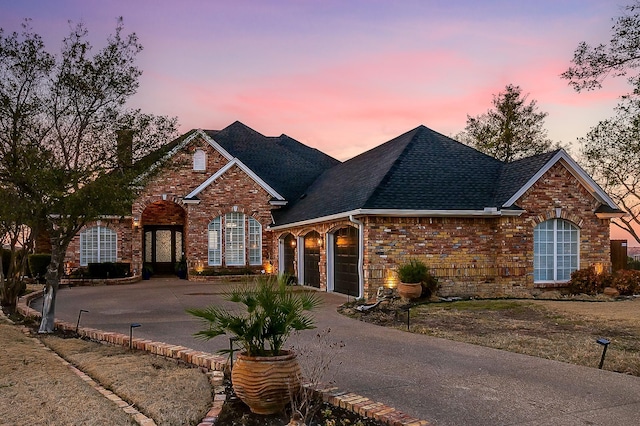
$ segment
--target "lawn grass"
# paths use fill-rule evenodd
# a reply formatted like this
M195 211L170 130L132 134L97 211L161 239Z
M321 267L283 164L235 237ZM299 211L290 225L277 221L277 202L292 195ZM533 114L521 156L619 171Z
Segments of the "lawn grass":
M585 366L598 367L602 353L602 347L595 342L599 337L610 340L603 369L640 376L640 300L617 302L555 302L501 299L497 300L470 300L441 303L426 303L414 305L410 312L410 331L427 335ZM343 310L346 314L365 321L406 330L406 313L397 309L393 303L375 312L359 313L354 310Z

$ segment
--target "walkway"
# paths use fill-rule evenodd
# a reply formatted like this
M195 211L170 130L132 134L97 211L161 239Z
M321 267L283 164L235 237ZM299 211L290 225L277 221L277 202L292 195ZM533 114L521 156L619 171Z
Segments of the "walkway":
M326 303L316 315L319 330L331 327L331 339L344 341L345 347L336 353L333 365L340 370L335 378L337 387L357 393L438 425L636 425L640 416L640 378L552 361L380 327L339 316L335 308L347 299L343 295L322 293ZM165 277L124 286L80 287L61 290L57 300L56 318L75 323L80 309L89 310L82 315L81 325L127 334L131 323L142 323L141 327L134 330L135 336L189 347L209 352L228 347L228 339L222 336L207 342L195 339L191 335L203 327L199 321L185 313L185 308L202 307L212 303L225 303L220 298L221 286L205 283L194 283ZM318 330L302 332L301 340L311 340Z

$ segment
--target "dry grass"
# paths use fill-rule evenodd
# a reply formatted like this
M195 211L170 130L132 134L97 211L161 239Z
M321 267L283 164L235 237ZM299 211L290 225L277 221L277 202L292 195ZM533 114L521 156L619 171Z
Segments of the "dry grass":
M136 425L132 418L82 380L48 350L31 337L26 336L15 326L0 323L0 345L3 349L0 359L0 424L23 425L41 424L54 425L86 425L90 424L121 425ZM44 343L105 387L109 389L160 425L196 425L206 414L212 403L212 390L206 375L196 368L191 368L172 360L140 352L131 352L124 348L71 338L46 336L40 338Z
M0 423L8 425L32 425L36 424L59 425L86 425L90 424L127 425L137 424L121 410L114 409L115 405L90 387L49 352L39 345L31 338L24 335L17 327L0 323L0 345L2 352L0 359Z
M640 376L640 298L633 301L613 302L483 300L462 301L449 303L429 303L416 306L411 309L411 331L448 339L480 345L585 366L598 367L603 348L596 343L596 339L603 337L611 341L603 369ZM375 313L361 314L350 313L363 320L383 325L406 329L406 312L396 313L392 306Z
M200 369L179 365L176 361L124 348L77 339L63 339L51 336L41 338L44 343L87 374L106 388L114 392L124 400L135 405L140 412L155 420L158 425L180 425L197 424L206 414L212 403L212 394L211 387L207 378Z

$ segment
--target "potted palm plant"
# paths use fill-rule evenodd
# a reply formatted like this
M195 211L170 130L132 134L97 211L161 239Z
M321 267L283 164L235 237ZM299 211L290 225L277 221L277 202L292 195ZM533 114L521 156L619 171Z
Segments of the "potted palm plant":
M399 282L397 290L401 298L410 300L419 298L422 294L423 288L422 284L429 280L430 276L428 267L421 260L412 259L407 262L402 264L398 267L397 272L399 278Z
M231 311L220 306L212 305L203 309L187 309L189 313L200 318L207 324L206 328L196 333L197 337L208 339L224 334L234 338L241 349L231 373L232 383L235 393L256 414L271 414L281 411L290 400L292 392L296 392L300 386L300 369L294 352L283 349L287 339L293 331L315 328L315 319L308 313L320 306L321 300L317 293L306 291L295 291L286 285L288 277L260 276L254 285L237 286L225 295L225 299L243 306L242 311Z

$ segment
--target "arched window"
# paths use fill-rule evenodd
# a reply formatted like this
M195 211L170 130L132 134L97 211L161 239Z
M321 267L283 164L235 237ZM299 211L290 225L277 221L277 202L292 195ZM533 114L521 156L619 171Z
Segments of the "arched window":
M193 155L193 170L196 171L202 171L206 170L206 152L198 148Z
M249 261L249 265L262 265L262 229L260 224L256 219L237 212L231 212L215 218L208 224L208 264L211 266L221 266L223 257L227 266L245 266L247 257Z
M564 282L569 280L571 273L579 268L579 230L575 225L568 221L561 219L553 219L541 223L534 228L534 282Z
M80 266L86 266L90 263L117 262L117 234L114 230L101 226L96 226L83 230L80 234Z

